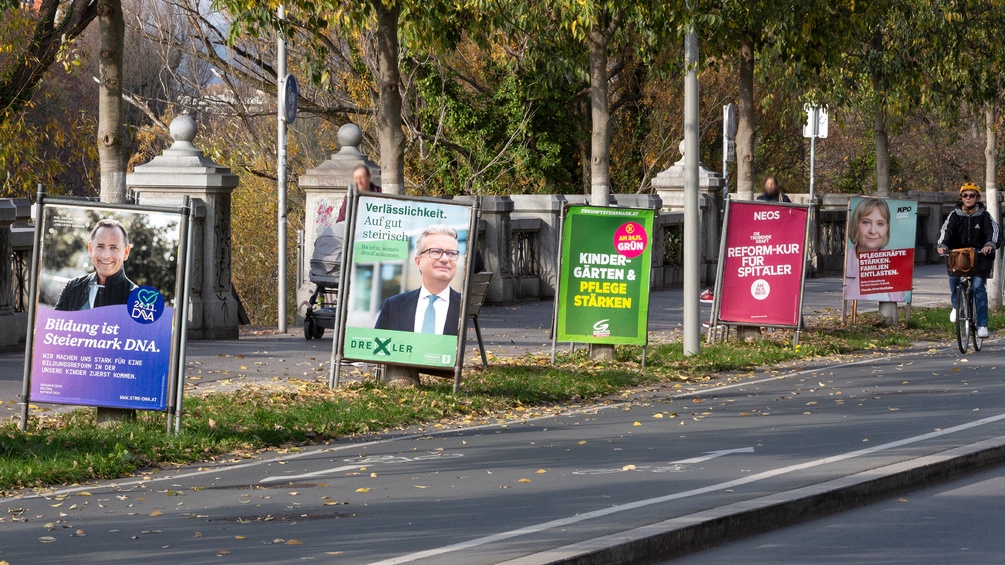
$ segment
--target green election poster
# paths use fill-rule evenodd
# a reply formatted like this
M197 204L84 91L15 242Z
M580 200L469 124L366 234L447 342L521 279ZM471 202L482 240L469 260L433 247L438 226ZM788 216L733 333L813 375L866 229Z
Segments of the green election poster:
M572 206L567 211L562 234L560 283L556 340L565 342L644 345L647 341L648 310L652 233L655 215L653 210L578 206Z
M461 308L471 250L469 243L472 209L471 205L433 200L367 193L357 198L352 233L348 234L347 246L352 248L347 294L342 305L346 312L343 352L347 359L436 368L453 368L459 356L459 331L462 327Z

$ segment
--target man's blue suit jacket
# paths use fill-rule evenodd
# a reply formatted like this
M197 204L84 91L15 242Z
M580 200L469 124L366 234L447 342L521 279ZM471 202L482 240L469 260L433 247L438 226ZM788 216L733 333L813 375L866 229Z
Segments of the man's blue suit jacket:
M413 332L420 291L420 288L393 296L384 301L375 325L375 329L384 329ZM458 325L460 314L460 308L461 294L451 287L450 296L443 335L458 335Z

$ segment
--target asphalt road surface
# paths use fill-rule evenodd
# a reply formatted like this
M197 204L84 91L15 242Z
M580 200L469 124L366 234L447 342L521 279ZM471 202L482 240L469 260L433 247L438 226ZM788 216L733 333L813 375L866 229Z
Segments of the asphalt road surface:
M1005 554L1005 538L1001 535L1002 511L1005 506L1005 467L997 467L948 483L891 497L881 502L740 541L669 562L680 565L717 563L774 564L800 563L829 564L936 564L959 563L986 564L1001 563Z
M294 452L264 454L248 459L153 472L131 478L0 498L0 558L11 563L97 563L171 560L186 563L271 563L310 560L345 563L496 563L520 559L532 563L536 554L674 518L819 483L977 442L1005 437L1005 379L1001 377L1005 348L992 339L982 352L963 356L950 346L820 360L811 365L741 375L702 385L655 388L552 415L519 411L503 422L450 429L434 426L363 440L347 440Z

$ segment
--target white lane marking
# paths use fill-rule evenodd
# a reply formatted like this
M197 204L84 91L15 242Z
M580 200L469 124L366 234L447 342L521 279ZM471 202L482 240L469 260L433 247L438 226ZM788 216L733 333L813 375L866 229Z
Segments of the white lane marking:
M401 556L373 563L370 565L394 565L469 549L495 542L545 531L596 518L649 506L709 493L764 480L798 471L838 462L895 448L1005 420L1005 413L964 424L863 449L780 468L733 480L691 490L633 502L613 507L596 510L509 531L503 532L450 545Z
M26 495L21 494L5 498L0 498L0 503L64 495L101 488L105 489L138 486L239 470L282 461L289 461L314 455L357 448L362 449L383 444L419 438L474 431L519 423L525 423L554 418L558 416L569 416L601 410L608 410L633 404L630 401L602 406L593 406L554 415L542 416L525 420L505 422L419 433L333 447L327 447L318 451L303 451L299 453L251 461L231 466L158 477L147 480L142 479L104 484L93 484L50 491L44 491ZM869 358L845 363L818 367L760 379L704 388L672 394L669 398L684 398L708 391L719 391L748 386L830 370L876 362L877 358ZM884 356L878 360L888 360L916 355L927 355L927 351L910 351Z
M652 472L656 473L669 472L684 472L683 465L699 463L730 454L745 453L754 453L754 447L739 448L708 452L704 455L667 463L668 466L657 466L645 465L637 466L633 465L620 468L588 469L573 471L572 474L577 475L596 475L613 474L632 471L637 472Z
M462 457L462 453L445 453L441 455L428 455L412 457L392 456L375 456L345 459L346 462L354 462L354 465L336 467L298 475L294 475L267 477L261 480L258 484L281 482L295 482L305 479L318 477L368 467L380 463L404 463Z
M742 448L728 449L708 452L704 455L687 459L671 462L669 463L672 465L677 465L694 464L699 463L723 456L732 454L745 453L754 453L754 447L746 447Z

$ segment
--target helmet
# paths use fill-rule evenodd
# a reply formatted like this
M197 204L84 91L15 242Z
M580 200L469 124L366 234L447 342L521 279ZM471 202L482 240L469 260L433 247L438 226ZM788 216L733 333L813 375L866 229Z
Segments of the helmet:
M960 188L959 192L961 194L965 191L969 190L977 193L979 198L981 195L981 190L978 185L971 182L965 182Z

